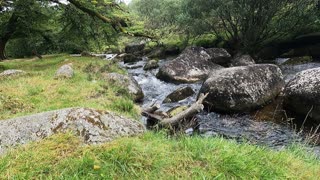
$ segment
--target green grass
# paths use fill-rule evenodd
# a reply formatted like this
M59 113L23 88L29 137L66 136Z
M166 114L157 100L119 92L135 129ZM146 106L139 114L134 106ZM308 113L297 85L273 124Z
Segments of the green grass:
M177 139L171 138L167 138L163 133L146 133L145 135L133 138L125 138L119 139L113 142L97 146L82 146L78 139L70 134L64 134L56 135L38 143L33 143L10 152L5 156L0 158L0 179L114 179L231 179L318 179L320 172L320 161L309 155L305 155L304 151L296 147L278 152L255 146L244 144L240 144L220 138L182 137Z
M70 57L66 55L48 56L41 60L29 59L13 60L0 63L2 70L9 69L19 69L27 71L28 75L9 79L0 79L0 119L5 119L30 114L46 111L70 107L87 107L105 110L112 110L133 118L138 118L138 107L134 105L132 99L126 94L121 94L114 90L120 88L100 78L101 72L107 73L111 72L126 73L120 69L116 64L96 58L88 57ZM63 79L55 80L54 75L57 69L62 65L72 63L75 71L75 76L71 79ZM120 102L115 104L112 102Z
M184 137L169 137L163 132L154 133L149 132L139 137L121 138L110 143L94 146L85 146L71 133L58 134L38 142L34 142L17 148L0 157L0 179L318 179L320 174L320 161L305 151L300 144L281 151L274 151L266 148L249 145L245 143L241 144L220 138ZM69 57L65 55L45 57L43 60L26 59L9 61L0 63L1 69L21 69L27 71L29 75L0 80L0 120L28 114L69 107L87 107L118 112L119 114L138 118L138 109L124 89L110 82L102 81L101 72L111 72L126 73L114 64L94 58ZM75 71L75 78L69 79L54 80L54 73L60 66L71 62Z

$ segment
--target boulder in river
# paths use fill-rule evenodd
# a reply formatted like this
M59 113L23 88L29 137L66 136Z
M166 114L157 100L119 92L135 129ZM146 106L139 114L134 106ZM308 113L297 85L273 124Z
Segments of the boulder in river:
M9 70L5 70L4 72L0 73L0 78L4 78L18 76L25 74L26 74L26 72L22 70L11 69Z
M168 95L163 102L164 103L168 103L177 102L181 100L185 99L189 97L195 93L191 87L187 86L188 87L182 87L176 90Z
M140 122L123 117L109 112L96 110L87 108L68 108L47 112L5 120L0 120L0 154L5 152L7 148L43 139L57 133L62 133L70 131L74 132L77 135L87 144L97 144L111 141L119 137L136 135L145 132L144 126Z
M208 48L207 50L206 48L206 52L211 56L211 61L216 64L218 64L224 66L228 66L231 62L231 55L227 52L228 51L222 48Z
M137 102L142 101L142 100L144 97L143 91L142 90L138 83L132 76L128 75L124 75L116 73L107 73L109 74L104 74L103 77L107 80L111 81L114 83L127 89L130 95L132 95L134 100Z
M284 84L283 76L279 67L275 65L267 64L255 65L227 68L213 71L209 76L209 77L203 84L200 90L200 93L209 93L203 104L211 111L227 113L239 113L254 110L264 105L273 99L282 91Z
M145 70L149 70L158 68L159 66L158 62L155 60L151 60L147 62L143 68Z
M206 52L204 48L198 47L191 47L186 49L175 59L164 64L159 70L157 77L165 81L174 82L190 83L199 81L205 79L208 75L210 71L214 71L216 69L222 69L223 67L219 65L215 64L211 62L211 56Z
M123 56L123 59L124 63L132 63L142 60L142 58L136 55L132 54L127 54Z
M72 64L68 64L61 66L57 71L55 74L55 79L66 78L68 79L73 77L74 76L74 72L72 66Z
M320 121L320 68L316 68L312 69L306 70L297 74L293 79L289 81L285 89L285 96L284 105L285 109L303 117L302 119L307 116L315 121L319 123Z
M255 64L255 62L253 58L249 55L239 55L241 54L237 55L231 60L231 64L230 65L231 67L238 66L246 66Z

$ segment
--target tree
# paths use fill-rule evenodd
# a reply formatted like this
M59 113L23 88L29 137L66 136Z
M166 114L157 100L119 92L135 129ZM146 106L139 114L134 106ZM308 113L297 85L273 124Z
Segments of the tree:
M1 18L0 27L0 60L6 59L5 49L8 42L11 40L23 37L30 37L36 34L43 36L46 39L48 39L47 32L50 28L50 20L59 9L67 10L79 10L95 21L97 20L103 22L105 26L108 26L110 31L118 32L122 32L125 24L124 20L122 17L115 15L114 10L122 8L114 1L110 0L89 1L85 0L68 0L69 3L65 4L58 0L7 0L3 1L0 1L0 20ZM67 23L61 23L65 25L70 25ZM65 29L62 26L60 30ZM55 12L51 13L53 9ZM72 16L72 13L68 14Z
M251 53L259 49L269 43L285 39L307 30L316 20L317 9L316 11L317 0L251 0L197 0L199 1L185 0L185 7L197 7L186 9L187 13L194 19L202 19L203 26L199 27L208 27L203 30L206 31L213 31L217 36L222 37L235 49Z
M178 34L182 32L193 37L208 33L215 34L215 37L224 41L235 51L241 51L251 53L255 52L267 44L290 38L298 34L308 31L312 31L312 24L314 24L318 17L316 16L318 0L195 0L180 0L176 1L172 0L136 0L133 7L152 29L159 28L163 30L162 32L166 33L174 31ZM172 31L168 31L169 26Z

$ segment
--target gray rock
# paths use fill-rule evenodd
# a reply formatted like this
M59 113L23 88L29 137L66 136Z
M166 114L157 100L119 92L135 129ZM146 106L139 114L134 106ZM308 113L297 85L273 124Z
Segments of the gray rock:
M135 101L138 102L143 100L144 96L143 92L137 81L131 76L129 75L124 75L116 73L109 73L103 75L106 81L107 80L108 80L118 84L118 85L123 87L127 89L130 95L132 95Z
M194 94L195 93L192 88L187 86L188 87L182 87L176 90L168 95L163 102L164 103L168 103L177 102L181 100L185 99L190 96Z
M135 43L127 45L126 44L125 51L127 53L137 53L144 50L145 46L145 45L144 43L140 44L133 44Z
M208 97L205 99L204 104L206 108L212 111L228 113L250 111L256 109L272 100L274 98L279 94L284 86L283 76L278 66L269 64L265 64L263 65L255 65L227 68L215 71L210 74L208 79L204 83L200 90L200 93L209 93Z
M152 60L148 61L145 65L143 69L145 70L149 70L158 68L159 66L157 61L155 60Z
M0 121L0 154L6 151L7 148L43 139L57 133L63 133L68 131L72 131L80 137L86 144L97 144L111 141L119 137L136 135L144 132L144 126L137 121L128 119L109 112L85 108L67 108L33 115L5 120Z
M151 52L146 56L149 58L161 58L165 57L165 49L163 47L159 47L151 50Z
M142 60L142 58L136 55L132 54L127 54L123 56L123 59L124 63L131 63L136 62Z
M9 70L5 70L4 72L0 73L0 78L10 77L22 75L26 74L26 72L21 70L11 69Z
M211 56L211 61L216 64L223 65L221 66L226 66L230 64L231 62L231 56L225 49L221 48L209 48L205 50L207 51L206 52Z
M320 100L319 102L320 96L320 68L313 68L315 69L306 70L299 73L291 80L288 83L285 89L285 96L284 105L285 109L303 117L302 120L309 114L309 118L319 123L320 121ZM309 110L311 112L308 114Z
M206 52L204 48L198 47L191 47L186 49L175 59L164 64L159 70L157 77L165 81L174 82L190 83L200 81L205 79L208 75L210 71L217 69L222 69L223 67L219 65L215 64L211 62L211 56Z
M72 66L71 68L72 64L67 64L62 66L57 70L57 72L55 74L55 79L66 78L68 79L73 77L74 76L74 72Z
M255 64L255 62L253 58L249 55L236 55L231 61L230 67L231 65L231 67L238 66L246 66Z

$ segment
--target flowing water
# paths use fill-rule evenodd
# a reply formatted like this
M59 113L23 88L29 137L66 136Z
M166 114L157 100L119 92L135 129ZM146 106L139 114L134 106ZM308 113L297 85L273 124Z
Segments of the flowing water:
M276 148L290 144L296 141L300 141L302 138L296 134L296 133L286 122L280 123L276 123L272 121L256 121L254 117L250 114L238 115L223 115L215 113L208 113L204 112L197 115L196 117L199 123L197 130L202 136L222 136L229 138L236 139L240 141L248 141L255 144L261 144ZM141 106L146 107L155 101L160 102L161 104L161 111L166 111L174 107L186 105L189 105L196 101L197 95L201 87L201 83L189 84L175 84L162 81L156 78L156 75L159 69L156 69L147 71L143 70L143 67L147 61L145 58L144 60L130 65L121 63L121 66L127 69L130 74L137 80L145 95L145 97ZM162 102L168 94L181 87L185 87L186 86L191 86L196 93L192 96L186 99L176 103L163 104ZM320 63L308 63L308 64L284 66L280 67L283 71L286 81L288 81L298 72L311 68L320 67ZM278 64L286 61L286 59L277 59ZM160 67L167 60L162 60L159 63ZM194 131L189 129L189 133Z

